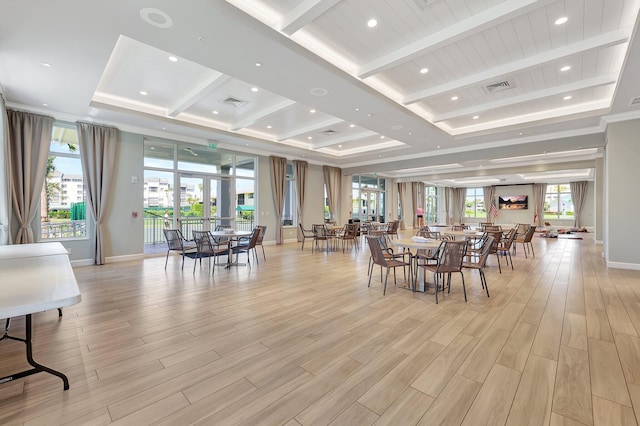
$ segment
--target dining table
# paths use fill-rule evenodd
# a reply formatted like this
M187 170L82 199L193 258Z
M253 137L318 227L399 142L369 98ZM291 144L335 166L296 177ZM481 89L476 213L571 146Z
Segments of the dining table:
M441 240L413 236L415 237L405 237L389 240L389 243L396 248L408 249L411 255L412 268L414 272L412 278L412 290L414 291L418 290L418 258L416 255L418 250L424 250L428 252L435 250L439 247L442 242ZM411 250L415 250L415 253L411 253ZM420 290L424 292L424 289Z
M239 263L237 253L234 261L233 258L233 246L232 242L238 242L242 238L250 237L253 231L241 231L230 229L224 230L212 231L210 232L214 239L229 239L228 250L228 259L227 263L226 268L229 268L233 266L245 266L245 263Z
M2 273L0 280L0 318L6 319L4 334L0 336L0 340L13 340L25 343L27 362L32 368L0 378L0 383L8 382L40 372L46 372L62 379L64 391L70 388L67 376L60 372L40 364L33 359L32 314L52 309L58 309L80 303L81 296L66 249L59 243L36 243L18 245L0 246L0 269ZM11 335L9 329L11 318L25 315L25 338Z

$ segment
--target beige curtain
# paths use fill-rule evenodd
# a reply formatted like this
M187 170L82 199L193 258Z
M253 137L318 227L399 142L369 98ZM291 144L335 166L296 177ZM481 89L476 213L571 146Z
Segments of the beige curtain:
M444 190L445 206L446 224L449 225L453 224L453 188L449 187L445 187Z
M454 210L457 215L457 222L462 223L464 222L465 214L466 190L466 188L453 188L453 202Z
M584 201L586 196L588 181L580 181L578 182L570 182L570 188L572 196L574 206L575 210L574 215L574 227L580 227L580 216L584 206Z
M494 222L496 217L492 214L491 206L495 201L495 186L484 186L483 189L484 207L485 205L486 216L487 222Z
M0 245L4 245L11 244L10 228L12 208L11 185L11 161L8 161L11 157L8 128L8 120L4 100L1 94L0 95L0 164L0 177L3 183L0 183Z
M283 240L282 231L282 218L285 199L286 172L287 162L286 158L270 156L271 170L271 179L274 205L276 216L276 244L282 244Z
M118 146L120 142L120 134L118 129L96 125L90 123L76 122L77 128L82 168L84 176L84 185L87 196L87 205L95 224L95 231L92 240L94 259L94 264L101 265L105 263L105 241L108 237L107 229L103 223L112 191L115 174L114 170Z
M302 222L304 207L306 180L308 168L308 162L304 161L294 160L294 168L296 188L297 193L298 211L298 216L297 220L300 225ZM304 237L303 236L299 226L297 232L297 237L298 241L302 241Z
M534 207L534 224L538 226L538 227L542 227L544 222L544 205L546 194L547 184L533 184L532 186Z
M11 190L13 207L20 226L15 239L15 244L31 243L35 241L31 226L38 210L42 188L45 180L46 168L54 120L50 117L19 111L7 110L11 172Z
M411 182L412 210L412 228L417 228L417 219L416 210L420 204L418 199L419 197L419 182Z
M336 167L327 166L323 166L324 178L327 193L330 215L330 220L337 221L338 206L340 198L341 174L341 169Z
M406 182L398 182L397 186L398 188L398 193L399 201L402 213L402 217L399 224L399 228L402 230L406 229L406 223L405 225L407 215L404 209L405 203L406 186Z

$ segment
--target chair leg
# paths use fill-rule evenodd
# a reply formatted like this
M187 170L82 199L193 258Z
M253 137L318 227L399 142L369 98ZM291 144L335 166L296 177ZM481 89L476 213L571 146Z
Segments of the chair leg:
M438 294L439 280L438 278L439 274L435 273L434 276L434 288L436 304L438 304Z
M464 275L462 271L460 271L462 279L463 292L465 300L466 303L467 301L466 288L465 284Z
M508 250L507 252L507 256L508 254L510 265L511 263L512 270L514 270L514 268L510 252Z
M500 257L498 253L496 252L497 259L499 267L499 272L501 275L501 270Z
M386 290L388 278L389 272L389 268L387 268L387 271L385 277L383 293L383 296L386 295ZM395 270L394 268L394 272L395 274Z
M490 297L489 293L488 286L485 275L483 269L479 269L481 280L483 283L483 287L486 291L488 297Z
M168 261L168 257L170 252L170 250L168 250L166 255L165 266L165 271L167 266Z
M263 257L266 262L266 254L263 246L261 244L261 248L263 253Z
M532 252L532 256L535 257L535 253L533 248L533 244L530 242L529 241L531 252Z
M371 280L372 276L372 270L370 274L369 273L368 287L370 287Z

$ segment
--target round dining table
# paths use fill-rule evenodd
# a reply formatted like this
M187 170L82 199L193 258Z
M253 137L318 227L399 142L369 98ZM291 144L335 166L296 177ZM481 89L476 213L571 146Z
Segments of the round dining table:
M442 242L441 240L426 238L417 238L413 237L409 238L405 237L403 238L393 239L389 241L392 246L405 249L419 250L432 251L437 249ZM411 254L411 262L413 263L412 267L414 271L412 286L413 291L416 291L417 287L418 272L417 257L413 254Z

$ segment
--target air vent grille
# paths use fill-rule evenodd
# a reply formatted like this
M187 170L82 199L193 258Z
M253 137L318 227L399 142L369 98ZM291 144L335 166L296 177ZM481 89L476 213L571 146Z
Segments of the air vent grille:
M629 104L630 106L639 105L640 105L640 97L635 97L633 98L632 98Z
M230 96L228 97L222 101L222 103L234 106L236 108L240 107L248 103L248 101L246 101L239 99L235 97Z
M507 80L503 80L505 81L502 81L490 84L484 87L485 91L490 94L499 92L511 89L515 86L514 85L511 81Z
M331 136L339 132L336 131L331 129L329 129L322 132L322 133L327 136Z

